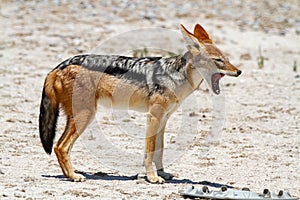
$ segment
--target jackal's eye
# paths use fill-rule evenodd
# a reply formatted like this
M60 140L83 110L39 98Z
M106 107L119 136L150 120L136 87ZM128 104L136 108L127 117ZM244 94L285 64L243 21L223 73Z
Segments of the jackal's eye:
M221 69L224 67L224 60L223 60L220 58L215 58L213 59L216 66Z
M215 58L214 61L220 64L223 64L225 62L223 60L219 58Z

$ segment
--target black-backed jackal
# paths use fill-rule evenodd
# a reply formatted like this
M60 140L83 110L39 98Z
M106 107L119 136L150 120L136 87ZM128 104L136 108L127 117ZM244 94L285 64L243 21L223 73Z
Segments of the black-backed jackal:
M86 179L83 175L75 173L71 163L69 154L74 143L94 117L98 102L106 106L124 109L132 109L148 113L144 164L146 169L148 181L152 183L162 183L167 179L171 179L173 175L164 171L162 162L163 158L164 136L165 127L168 119L186 97L196 90L204 78L215 94L220 94L219 81L224 75L239 76L242 72L232 65L229 61L215 45L205 30L198 23L194 29L194 33L190 33L182 24L181 28L188 50L185 54L172 57L150 57L136 58L112 55L78 55L62 62L48 74L45 80L40 108L39 123L40 138L45 151L50 154L52 150L60 106L66 114L66 126L62 135L54 146L54 150L64 175L74 181L82 181ZM157 172L155 173L151 163L154 162Z

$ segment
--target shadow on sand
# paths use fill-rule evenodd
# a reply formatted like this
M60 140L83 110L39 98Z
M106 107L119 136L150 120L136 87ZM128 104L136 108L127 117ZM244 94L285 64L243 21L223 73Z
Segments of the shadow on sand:
M76 171L76 173L79 173L85 176L87 180L95 180L120 181L130 181L139 179L143 179L147 182L146 176L138 176L138 174L130 176L123 175L119 175L116 173L106 173L102 172L92 173L88 173L80 171ZM220 188L225 185L227 188L233 188L235 187L229 185L218 183L207 181L195 181L188 179L182 179L174 178L171 180L166 180L165 184L198 184L203 186L207 186L211 187ZM63 181L69 181L69 179L64 177L63 175L42 175L42 177L51 178L61 179Z

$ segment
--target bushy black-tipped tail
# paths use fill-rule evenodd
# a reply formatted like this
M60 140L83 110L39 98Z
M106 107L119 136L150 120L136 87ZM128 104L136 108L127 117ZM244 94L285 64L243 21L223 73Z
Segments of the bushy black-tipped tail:
M55 135L57 119L59 114L59 108L57 104L55 99L52 99L48 96L47 95L45 91L45 86L42 94L42 98L40 106L39 125L39 129L40 137L43 147L46 152L46 153L51 154Z

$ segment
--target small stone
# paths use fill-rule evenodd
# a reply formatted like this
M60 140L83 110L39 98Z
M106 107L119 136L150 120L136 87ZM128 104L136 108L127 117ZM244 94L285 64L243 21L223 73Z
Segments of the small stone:
M245 54L240 55L240 60L251 60L251 55L249 53L245 53Z
M191 117L198 116L198 114L194 112L190 112L192 113L189 113L190 118Z
M24 193L18 191L14 193L14 196L18 198L25 198L26 197Z

